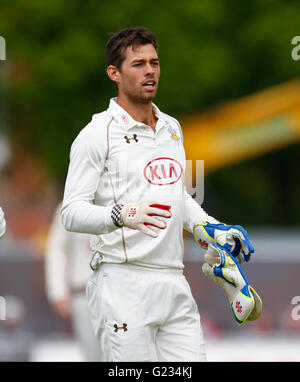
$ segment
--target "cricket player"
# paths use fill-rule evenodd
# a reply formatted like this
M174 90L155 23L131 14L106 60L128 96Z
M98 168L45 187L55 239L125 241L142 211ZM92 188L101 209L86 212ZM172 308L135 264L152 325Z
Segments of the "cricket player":
M6 223L4 213L1 207L0 208L0 238L5 234L6 228Z
M60 214L61 204L59 204L54 214L47 241L46 249L45 264L46 294L55 312L63 319L70 319L75 336L78 341L84 361L100 361L100 347L94 335L88 312L88 306L85 294L85 289L87 280L92 272L89 265L91 254L89 242L89 235L69 232L65 230L61 222Z
M183 229L195 234L199 244L206 249L210 243L216 242L242 260L249 260L253 249L245 231L244 241L233 240L232 227L222 224L207 214L187 192L184 186L185 164L185 153L181 128L177 120L163 112L152 102L157 92L160 74L160 68L156 37L146 28L128 28L112 35L106 46L107 74L117 88L117 97L110 100L108 109L93 116L91 121L78 135L71 147L69 168L65 186L64 200L61 212L63 224L67 230L91 234L93 238L91 244L94 255L91 264L94 272L87 284L87 293L93 327L106 361L206 361L205 347L198 309L183 273Z

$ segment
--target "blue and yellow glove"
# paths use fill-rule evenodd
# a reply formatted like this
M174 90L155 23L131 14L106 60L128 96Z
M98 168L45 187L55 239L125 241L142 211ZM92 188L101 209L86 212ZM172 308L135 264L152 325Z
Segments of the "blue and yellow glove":
M195 240L202 248L207 249L210 243L215 243L219 245L227 251L231 253L234 258L238 259L239 263L245 262L249 262L251 258L251 254L254 253L254 248L251 242L247 232L242 226L238 225L227 225L220 223L215 224L205 221L204 223L195 225L193 228L193 235Z
M232 255L232 254L221 246L213 243L208 246L207 252L204 255L205 262L202 267L203 273L223 288L228 298L235 319L240 326L247 321L251 321L255 320L260 316L262 309L262 303L261 299L255 290L249 283L239 263Z

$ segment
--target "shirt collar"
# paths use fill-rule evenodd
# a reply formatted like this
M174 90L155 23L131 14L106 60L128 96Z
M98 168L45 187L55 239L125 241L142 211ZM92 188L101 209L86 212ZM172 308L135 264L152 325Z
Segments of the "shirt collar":
M145 124L137 121L132 118L117 102L117 97L113 98L111 98L109 105L108 111L112 113L112 114L123 127L127 130L128 130L133 127L144 126L145 126ZM156 130L167 122L167 120L164 116L164 115L154 103L152 103L153 109L155 115L158 119L156 126Z

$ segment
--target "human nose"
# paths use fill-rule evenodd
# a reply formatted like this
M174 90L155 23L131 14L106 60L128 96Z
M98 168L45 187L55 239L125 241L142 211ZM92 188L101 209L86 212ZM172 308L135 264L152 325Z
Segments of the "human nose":
M146 75L150 74L154 74L155 72L153 65L151 63L147 63L145 67L145 73Z

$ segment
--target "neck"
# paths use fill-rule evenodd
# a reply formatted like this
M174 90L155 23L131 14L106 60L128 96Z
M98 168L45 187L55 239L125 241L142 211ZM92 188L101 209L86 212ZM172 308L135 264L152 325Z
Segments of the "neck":
M120 94L117 99L117 102L135 121L143 123L149 126L155 131L155 127L157 119L153 111L152 102L150 101L146 103L140 103L134 102L127 98L128 97L122 97Z

